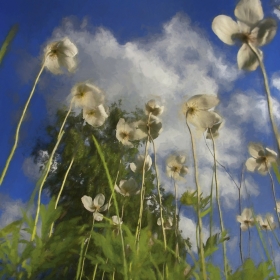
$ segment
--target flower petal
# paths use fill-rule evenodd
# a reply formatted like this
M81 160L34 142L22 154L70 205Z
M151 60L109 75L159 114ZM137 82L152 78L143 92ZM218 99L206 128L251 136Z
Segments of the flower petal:
M252 27L253 26L261 20L262 20L264 16L262 6L260 0L240 0L235 9L234 13L237 19L242 22Z
M252 30L251 34L255 37L257 41L257 45L260 46L267 44L273 39L276 33L277 29L277 21L271 18L267 18L262 21Z
M256 55L250 48L247 44L243 44L239 50L237 56L237 61L239 69L247 70L250 71L254 71L259 65L258 59ZM262 58L262 53L259 49L258 51Z
M242 217L247 220L250 220L252 217L252 210L249 208L244 208L243 212L242 213Z
M246 231L248 228L247 224L243 223L241 223L240 227L242 231Z
M262 145L258 143L255 143L251 142L250 144L249 142L248 148L249 152L252 157L257 158L261 156L264 156L264 149Z
M103 212L107 210L108 208L108 203L106 203L106 204L101 207L100 206L99 212Z
M218 97L216 95L208 94L204 94L200 95L195 95L188 100L186 105L190 107L193 106L198 109L203 110L208 110L218 105L219 101Z
M216 17L215 17L212 23L212 29L214 33L218 36L220 40L229 45L234 45L235 43L234 39L234 35L240 32L238 24L232 19L229 17L224 15L220 15Z
M97 212L94 212L93 215L94 220L98 221L102 221L103 219L103 215Z
M103 207L103 205L105 201L105 196L102 194L98 194L94 199L93 203L95 207L100 208L102 205Z
M256 171L256 170L259 166L259 164L257 163L255 158L251 157L248 159L247 160L245 164L248 171L252 172Z
M204 131L208 128L210 128L219 121L219 117L218 119L217 116L215 112L209 111L199 111L194 115L187 115L187 121L188 121L197 128Z
M95 210L92 203L92 198L88 196L86 196L84 195L81 199L82 202L84 206L88 211L92 212L96 211Z

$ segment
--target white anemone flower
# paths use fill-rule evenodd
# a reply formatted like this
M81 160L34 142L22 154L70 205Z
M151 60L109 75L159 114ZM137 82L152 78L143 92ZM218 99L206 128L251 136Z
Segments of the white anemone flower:
M130 168L133 172L138 173L142 173L143 169L144 161L145 156L143 155L137 155L135 159L135 162L130 163ZM146 156L145 165L145 171L148 171L151 167L152 163L152 159L151 159L150 155L148 155Z
M268 171L271 166L271 164L277 161L277 153L271 149L265 148L260 144L258 143L250 143L248 146L249 152L252 157L248 158L245 164L247 169L252 172L257 171L263 175L267 175Z
M130 196L134 195L139 194L140 190L138 185L134 178L130 178L129 180L121 180L119 184L119 186L115 185L114 189L119 193L124 196Z
M246 231L249 227L253 227L254 225L254 220L252 210L248 208L244 208L244 209L241 214L236 217L237 221L241 224L240 226L242 231Z
M222 15L215 17L212 23L212 28L214 32L219 38L220 40L229 45L233 45L239 41L242 45L237 54L237 61L239 69L243 69L253 71L258 67L259 63L257 57L248 44L250 44L254 47L262 58L262 52L257 48L270 42L275 36L277 28L277 24L275 20L271 18L263 19L264 17L262 6L260 0L241 0L237 5L234 12L238 22L236 22L228 16Z
M157 116L161 115L162 114L164 110L164 106L159 106L153 98L152 100L148 101L146 105L145 104L146 113L148 116L151 112L152 115Z
M104 205L105 200L105 196L102 194L98 194L93 201L91 197L87 196L84 195L81 199L84 206L88 211L93 212L93 216L94 220L98 221L102 221L103 219L103 215L98 212L103 212L107 210L108 208L108 204L106 204Z
M165 220L166 219L162 219L164 220L164 228L167 230L172 229L173 223L173 217L169 216L171 217L169 217ZM161 218L158 218L157 223L157 225L161 226Z
M203 132L207 129L212 127L219 122L221 118L217 113L212 111L207 111L210 109L214 107L219 104L219 100L216 95L203 94L201 95L196 95L192 97L186 102L184 103L183 108L183 112L186 117L187 117L187 121L193 125L199 130L203 131Z
M131 147L133 147L133 145L130 141L136 140L135 139L135 129L133 125L126 122L125 121L123 118L121 118L118 123L116 129L116 137L120 143L121 142L124 145Z
M186 158L185 156L177 155L172 155L168 157L166 161L166 172L168 177L172 177L175 180L182 180L184 175L185 176L188 172L188 169L184 164L186 160Z
M163 129L162 128L162 123L160 119L152 115L149 117L147 116L142 119L138 121L133 123L134 126L136 130L135 137L138 141L139 140L146 138L150 135L153 138L151 139L155 139L159 136Z
M269 214L268 213L264 219L259 215L256 217L256 219L258 222L261 228L261 229L265 230L269 230L271 231L275 229L276 227L276 223L274 223L274 219L273 215Z
M80 82L82 83L78 83L71 89L71 93L73 100L74 107L75 106L81 108L87 107L91 108L92 107L96 107L103 103L104 101L104 92L99 88L95 85L87 82Z
M211 137L216 138L219 136L219 130L223 122L222 117L220 117L217 113L217 123L216 123L211 127L207 128L206 133L206 139L211 139L213 138ZM212 137L211 135L212 133ZM221 119L218 119L219 118Z
M98 106L91 108L84 108L83 111L83 117L87 123L94 127L99 127L104 124L105 120L108 118L108 114L107 114L103 105L102 104Z
M78 50L74 43L73 43L68 39L70 38L65 38L62 40L53 42L47 45L44 51L45 60L44 64L47 69L54 74L61 74L62 72L61 68L64 67L70 72L74 71L77 65L77 63L75 58L76 54L77 56Z
M119 217L115 215L111 217L112 219L113 226L114 225L118 226L116 225L121 225L123 222L121 218L122 217Z

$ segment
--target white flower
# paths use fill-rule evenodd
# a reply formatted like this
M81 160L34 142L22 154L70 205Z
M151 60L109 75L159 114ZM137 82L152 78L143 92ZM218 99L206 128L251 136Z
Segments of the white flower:
M262 46L270 42L276 34L277 24L273 18L263 19L264 15L260 0L241 0L237 5L234 12L237 19L237 23L229 17L224 15L219 15L213 20L212 27L215 34L225 43L229 45L233 45L239 41L242 45L237 55L237 60L239 69L243 69L251 71L255 70L259 64L258 60L255 54L248 45L249 43L256 47ZM262 52L258 49L257 50L262 57Z
M77 64L76 61L75 56L77 55L78 51L77 47L67 38L62 39L64 40L53 42L47 45L44 51L45 59L45 64L44 64L47 69L54 74L61 74L62 72L61 67L65 67L69 72L73 72L75 69Z
M83 196L81 199L84 206L88 211L93 212L93 214L94 220L98 221L102 221L103 219L103 215L98 212L103 212L107 210L108 208L108 204L106 204L104 205L105 200L105 196L102 194L98 194L94 199L93 201L92 198L88 196Z
M280 213L280 201L276 202L276 208L273 208L278 212L276 213Z
M138 194L140 191L140 190L136 181L132 178L128 179L130 180L121 180L119 186L115 185L115 187L114 187L117 192L124 196L130 196Z
M184 104L183 108L183 112L187 117L187 121L189 122L193 125L198 129L204 132L206 129L211 128L216 124L220 122L221 118L217 113L212 111L207 111L217 105L219 103L219 99L214 95L202 94L204 95L196 95L192 97L186 102Z
M162 131L162 124L159 118L156 117L152 115L149 117L147 116L143 118L143 119L133 123L134 126L136 130L135 135L135 139L140 140L144 138L148 137L149 133L152 138L152 139L156 139Z
M104 92L99 88L95 85L90 83L84 82L80 83L78 83L71 89L71 93L73 100L74 106L82 108L86 107L90 108L98 106L104 102Z
M248 146L249 152L252 157L248 158L245 164L248 170L252 172L257 171L262 175L266 175L272 163L277 161L277 153L267 148L264 149L264 148L261 144L257 143L250 143Z
M244 231L248 229L248 228L253 226L254 224L254 220L252 212L252 210L245 207L241 215L239 215L236 217L237 221L241 224L240 226L243 232Z
M133 147L133 145L130 141L136 140L135 139L135 129L133 125L126 123L124 119L122 118L121 118L118 123L116 129L116 138L124 145L131 147Z
M219 130L223 122L222 118L218 115L218 114L216 115L220 117L220 120L217 119L217 123L216 123L211 127L207 128L206 133L206 139L210 139L215 138L219 136ZM212 137L211 136L212 133Z
M188 170L186 166L184 166L186 159L184 156L178 155L172 155L168 157L166 161L166 169L167 175L168 177L172 177L173 179L178 180L183 179L183 175L184 177L188 172Z
M164 219L164 228L167 230L171 229L173 225L173 217L170 216L166 221ZM157 222L157 226L158 224L160 227L161 223L161 218L158 218Z
M271 214L267 214L264 220L259 214L256 218L256 219L258 222L261 228L261 229L266 230L270 230L270 231L275 229L276 228L276 224L274 223L274 219L272 215Z
M103 105L101 103L101 105L91 108L84 108L83 111L83 117L87 123L94 127L99 127L104 124L105 120L109 117L108 116Z
M137 155L135 159L135 162L131 163L130 164L130 168L133 172L137 173L137 172L141 173L143 171L144 159L145 156L143 155ZM152 160L150 156L151 155L147 155L146 157L145 164L145 171L148 171L150 168L152 164Z
M158 116L162 114L164 110L164 106L158 106L160 105L156 104L156 101L152 99L153 100L147 101L149 102L145 105L146 109L146 114L148 115L150 113L155 116Z
M112 217L112 221L113 225L121 225L123 222L121 218L115 215L113 216Z

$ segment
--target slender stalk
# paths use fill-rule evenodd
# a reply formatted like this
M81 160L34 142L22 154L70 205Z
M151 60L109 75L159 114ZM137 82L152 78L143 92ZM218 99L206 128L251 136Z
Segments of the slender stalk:
M112 191L108 204L108 211L111 205L111 201L113 196L113 192ZM121 168L119 168L117 172L116 178L114 183L114 187L116 185L118 178L120 169ZM120 167L121 163L121 158L120 160L119 167Z
M83 242L81 243L81 247L80 254L78 264L76 275L76 276L75 280L79 280L79 277L81 269L82 264L83 252L85 244L85 242Z
M248 249L248 255L250 256L248 256L250 259L251 245L251 234L250 227L248 227L248 236L249 240Z
M113 197L113 198L116 214L119 221L119 210L117 201L111 176L106 162L100 146L93 134L92 136L93 140L99 155L101 159L101 161L104 167L105 171L109 184ZM121 229L121 225L119 222L119 227L122 244L122 248L123 262L124 270L125 280L127 280L127 274L128 276L127 269L127 262L126 260L124 242L123 233Z
M93 216L92 228L91 226L90 234L86 241L85 242L87 241L87 243L85 251L83 255L81 268L81 272L79 278L79 280L81 280L82 279L84 267L85 259L89 245L91 239L92 233L94 226L94 218Z
M93 280L95 280L97 268L98 267L98 263L97 265L96 263L93 275Z
M154 153L154 165L156 176L157 184L157 188L159 200L160 208L160 217L161 221L162 229L164 244L164 249L166 250L167 245L166 238L166 234L164 226L163 214L162 197L161 199L160 185L158 173L158 168L156 163L157 161L156 153L156 149L155 144L153 138L149 135L152 142Z
M192 149L194 163L195 175L195 181L197 192L197 210L198 222L199 242L200 259L201 263L202 274L203 280L206 280L207 278L205 261L204 252L203 242L202 223L201 213L200 206L201 189L198 180L198 169L196 156L195 151L195 144L192 133L187 120L187 112L186 115L186 124L188 128L191 137Z
M241 203L241 190L244 174L245 164L243 164L243 167L241 173L240 184L239 188L237 185L238 193L239 209L239 214L240 216L242 212ZM242 264L244 263L242 249L242 231L240 226L239 231L239 246L241 262Z
M251 50L253 51L257 58L263 75L264 81L265 90L266 94L268 109L270 121L272 126L275 138L277 143L278 149L278 156L280 153L280 141L279 134L276 123L275 122L273 114L273 107L271 95L269 86L267 74L262 59L257 50L249 41L248 43L247 43Z
M278 220L279 225L280 227L280 220L279 215L277 211L277 203L276 199L275 188L273 178L270 171L269 172L269 168L267 167L270 178L272 188L273 194L273 195L275 206L276 215Z
M58 203L62 193L63 189L65 185L66 180L68 176L70 170L72 166L74 161L74 157L73 157L69 165L64 177L60 190L57 197L55 205L55 209L57 209ZM49 233L49 237L51 237L53 229L54 223L54 221L51 225L50 231Z
M145 148L145 152L143 165L142 172L142 182L140 196L140 205L139 216L136 231L136 236L135 243L137 247L137 251L138 253L140 236L141 229L142 219L144 203L145 187L144 180L145 182L145 167L146 159L148 152L149 136L148 136L146 141ZM148 133L150 133L150 132L149 122L151 114L150 112L148 118L147 123L148 129Z
M103 269L102 276L101 280L105 279L104 278L105 272ZM105 263L107 264L108 260L108 258L107 258Z
M220 222L221 232L223 233L225 229L224 228L222 213L219 196L219 188L217 176L217 172L216 155L216 151L215 142L212 133L211 128L209 129L213 145L214 163L214 174L216 189L216 200L218 208ZM223 256L224 266L225 278L228 279L227 263L226 250L226 246L225 241L222 242L223 246Z
M270 238L269 238L267 229L264 231L266 231L266 235L268 242L270 246L271 253L272 257L272 261L275 267L275 259L274 252Z
M34 226L32 234L31 241L33 241L35 237L36 233L37 224L38 222L40 209L41 197L43 186L45 182L51 167L53 157L62 138L64 133L64 131L61 132L59 136L58 134L58 139L54 148L50 156L46 169L44 176L39 187L39 190L37 204L37 208L35 220Z
M174 184L175 196L175 229L176 245L175 250L176 254L176 258L178 259L179 262L179 256L178 239L178 200L177 202L178 196L178 188L175 181L173 177L172 178Z
M25 115L30 102L35 90L36 86L43 71L45 66L45 60L44 60L41 68L36 78L29 96L28 100L27 100L25 105L23 111L16 129L15 140L14 144L12 148L1 175L0 180L0 184L1 186L3 181L9 166L14 154L17 147L18 142L19 138L19 132Z

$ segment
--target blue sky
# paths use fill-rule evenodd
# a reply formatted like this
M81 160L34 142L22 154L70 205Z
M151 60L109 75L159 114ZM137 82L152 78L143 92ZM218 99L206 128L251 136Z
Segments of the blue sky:
M214 0L204 1L189 0L185 1L108 1L23 1L10 1L0 4L1 41L14 23L19 24L19 30L8 53L0 69L0 78L1 98L0 109L2 120L0 127L2 133L0 159L0 170L3 167L13 142L15 128L22 108L28 96L36 74L40 67L40 60L44 46L52 40L67 36L79 47L79 67L75 75L54 76L45 70L31 102L26 120L21 130L20 143L0 191L0 199L8 210L5 219L19 211L7 205L20 205L28 199L34 187L35 177L31 172L32 162L29 158L32 146L38 135L42 134L45 126L52 118L55 111L60 105L67 104L66 99L72 86L77 82L89 79L105 90L109 102L123 98L125 108L130 110L154 97L158 98L166 107L166 112L163 118L164 133L157 140L161 169L162 180L168 190L172 191L164 174L164 162L170 152L182 152L186 154L190 173L187 178L188 186L193 184L193 175L190 147L186 129L179 115L180 105L184 99L196 94L205 93L218 94L221 102L217 109L225 118L225 124L218 142L218 159L230 169L236 180L240 179L241 165L248 156L247 145L250 141L263 143L276 150L268 124L261 73L259 69L253 72L238 71L236 63L237 47L223 44L212 31L211 24L215 16L222 14L234 17L233 12L237 1ZM273 211L271 189L268 176L265 177L245 172L245 180L252 202L262 214ZM225 172L221 169L219 175L221 185L222 205L227 217L226 226L232 235L232 254L236 255L233 238L238 232L238 224L234 221L237 211L236 190ZM279 100L280 80L279 64L280 52L279 48L280 38L278 33L273 41L263 49L273 96ZM206 194L208 189L211 176L211 159L201 138L198 142L201 147L199 151L202 187ZM277 15L268 1L263 1L263 5L265 16L271 16L278 20ZM275 101L276 119L280 121L280 106ZM181 194L186 184L181 183L180 188ZM187 208L184 215L192 215Z

